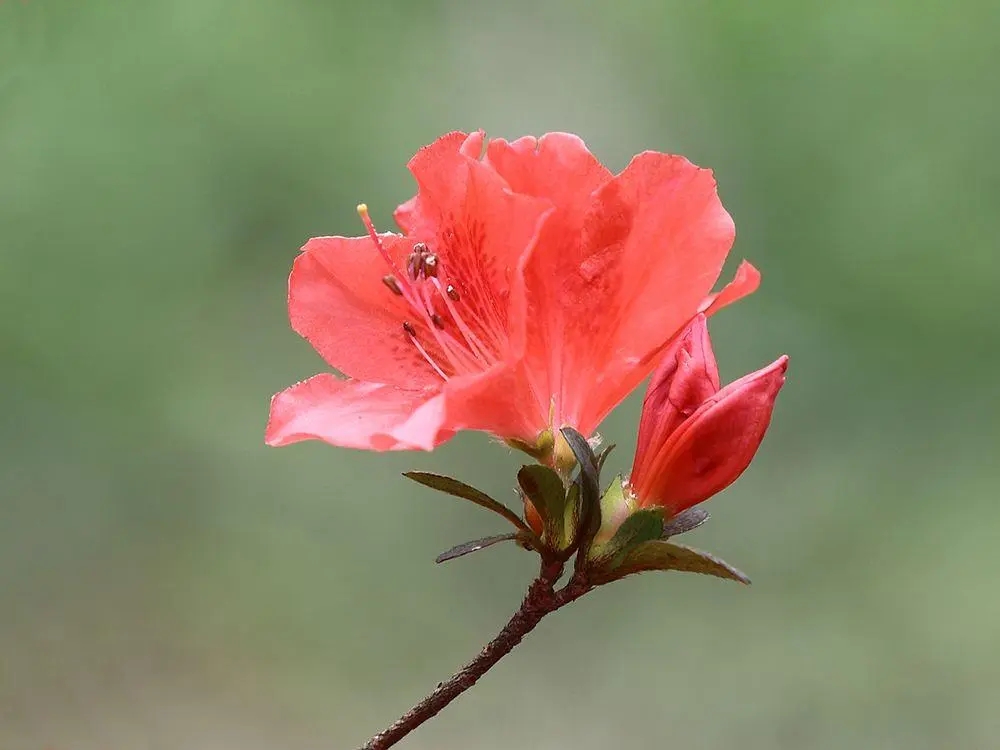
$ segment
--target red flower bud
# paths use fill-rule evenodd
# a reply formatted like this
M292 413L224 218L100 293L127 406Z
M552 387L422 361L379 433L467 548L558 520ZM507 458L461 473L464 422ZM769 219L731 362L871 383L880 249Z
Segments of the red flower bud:
M776 396L784 382L788 359L785 355L771 364L720 389L717 369L704 315L698 315L666 351L664 359L652 379L643 405L637 449L628 488L640 507L661 506L673 515L701 502L724 489L737 479L749 465L761 442L770 421Z

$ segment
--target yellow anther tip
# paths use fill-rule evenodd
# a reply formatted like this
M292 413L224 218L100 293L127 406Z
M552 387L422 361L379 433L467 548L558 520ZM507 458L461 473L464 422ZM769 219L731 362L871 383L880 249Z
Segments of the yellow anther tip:
M356 209L357 213L363 217L368 215L368 209L367 204L363 203L359 203Z

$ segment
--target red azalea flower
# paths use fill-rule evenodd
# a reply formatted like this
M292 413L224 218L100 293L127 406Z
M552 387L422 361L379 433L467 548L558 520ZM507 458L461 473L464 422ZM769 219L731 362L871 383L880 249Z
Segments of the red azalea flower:
M515 141L491 140L481 133L451 133L419 151L408 165L418 184L417 196L399 207L394 215L404 234L377 234L362 210L370 234L364 238L324 237L310 239L295 262L288 285L291 323L344 378L321 373L274 396L266 439L272 446L316 438L341 446L380 450L433 448L461 429L477 429L530 445L568 425L589 436L610 410L650 373L667 342L698 312L709 314L757 289L760 274L745 262L733 282L718 294L710 295L734 238L733 222L719 201L713 175L681 157L651 152L640 154L617 176L603 167L576 136L558 133Z
M748 467L762 440L770 421L776 397L785 380L788 357L783 356L765 368L747 375L720 389L719 377L704 315L698 315L689 327L673 342L652 379L643 404L636 453L628 486L628 504L634 507L662 506L670 517L705 500L729 486Z

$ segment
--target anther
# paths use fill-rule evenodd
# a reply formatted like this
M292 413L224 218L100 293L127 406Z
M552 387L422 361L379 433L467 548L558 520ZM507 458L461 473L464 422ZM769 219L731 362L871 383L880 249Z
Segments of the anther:
M409 336L414 337L416 336L416 331L414 327L410 322L404 321L402 325L403 329Z
M407 261L407 273L411 281L416 281L421 277L423 268L423 256L415 251L409 254Z
M437 256L431 253L428 253L423 256L423 269L425 276L432 277L436 277L438 272L438 261Z
M437 313L431 313L431 320L435 327L439 329L444 329L444 321L442 317Z
M396 278L391 273L381 278L383 283L394 295L401 296L404 294Z
M453 285L449 284L446 288L446 293L449 298L453 301L457 301L461 298L458 291Z

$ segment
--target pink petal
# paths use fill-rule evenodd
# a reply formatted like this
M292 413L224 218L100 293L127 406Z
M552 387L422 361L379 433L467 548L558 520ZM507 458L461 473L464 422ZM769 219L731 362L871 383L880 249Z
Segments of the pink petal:
M751 294L757 290L760 284L761 276L758 270L747 261L743 260L738 267L733 280L718 292L709 295L704 299L699 307L699 312L703 312L707 316L713 315L723 308L742 298Z
M444 428L444 402L439 389L429 388L408 390L387 385L351 380L341 380L330 374L319 374L273 396L266 434L267 445L280 446L311 439L318 439L337 446L378 451L399 450L429 450L452 437L453 431Z
M456 131L440 137L430 144L419 149L409 162L407 166L422 187L425 182L433 192L435 186L447 182L456 164L461 164L468 160L477 143L481 146L483 135L481 131L472 134ZM400 205L394 213L394 218L398 226L407 234L422 231L427 234L427 221L434 222L434 217L425 217L425 197L419 194Z
M490 140L486 150L486 162L501 175L513 191L547 199L572 223L580 222L588 209L593 191L613 178L613 174L603 166L587 148L582 139L575 135L557 132L544 135L539 139L529 136L510 142L500 139Z
M558 227L545 225L525 268L527 318L533 321L527 351L536 358L535 368L546 365L562 423L573 423L586 435L653 370L666 343L694 316L719 274L735 235L732 221L719 200L711 171L699 169L681 157L649 152L637 156L621 174L596 190L578 242L570 246L559 244Z
M447 401L447 422L450 429L471 429L483 431L506 438L516 438L531 444L548 424L548 403L532 390L529 374L525 371L523 362L516 361L499 365L483 373L450 379L443 388Z
M294 263L289 282L289 316L293 329L303 336L331 366L352 378L411 388L418 388L440 383L440 378L422 357L403 330L402 321L414 318L402 298L392 293L381 280L392 271L369 238L319 237L309 240ZM405 268L405 259L413 243L398 235L386 234L379 236L398 267Z
M528 322L527 339L535 348L534 356L529 359L529 369L539 393L557 396L562 387L563 365L560 346L567 298L575 291L559 289L565 282L565 269L575 269L581 256L580 237L584 221L592 203L593 192L613 178L613 174L602 165L579 137L566 133L548 133L539 138L528 136L510 142L500 139L490 140L486 152L486 163L495 169L515 192L550 200L556 209L545 220L530 256L524 256L522 275L526 274L524 287L513 286L511 305L515 315L523 316ZM513 330L515 347L519 351L525 348L516 336L522 329Z
M502 357L517 355L523 346L525 324L521 274L522 257L529 253L540 227L552 209L549 201L513 192L493 168L474 158L482 148L483 134L477 133L470 136L451 134L420 151L409 163L419 188L416 197L399 207L395 217L411 239L425 242L441 258L442 275L458 290L458 310L479 339L497 342L494 353Z

